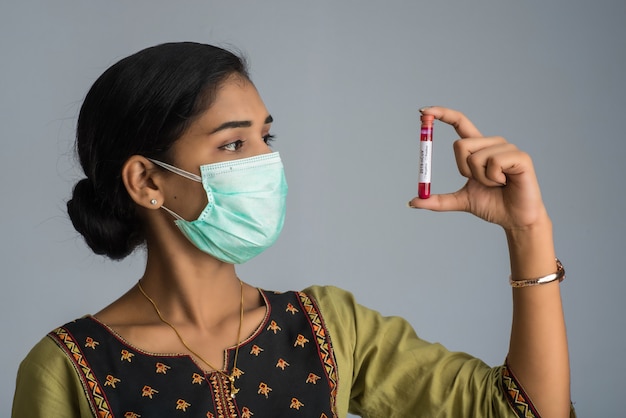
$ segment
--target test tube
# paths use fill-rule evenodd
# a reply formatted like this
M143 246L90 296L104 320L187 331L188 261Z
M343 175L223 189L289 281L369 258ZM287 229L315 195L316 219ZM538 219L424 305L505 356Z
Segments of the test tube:
M431 176L432 166L432 140L434 115L421 115L420 151L419 158L418 194L419 198L426 199L430 197Z

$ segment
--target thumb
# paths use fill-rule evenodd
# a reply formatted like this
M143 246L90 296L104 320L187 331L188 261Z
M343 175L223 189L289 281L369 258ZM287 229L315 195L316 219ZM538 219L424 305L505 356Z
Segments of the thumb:
M454 193L432 195L427 199L421 199L417 196L408 202L408 207L419 209L425 209L433 211L438 211L442 212L447 211L465 211L466 209L465 201L459 196L459 192Z

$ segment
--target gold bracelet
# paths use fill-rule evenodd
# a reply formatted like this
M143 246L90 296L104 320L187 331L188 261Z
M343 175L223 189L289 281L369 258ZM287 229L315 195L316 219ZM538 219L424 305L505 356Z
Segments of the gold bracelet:
M557 270L556 272L540 278L524 280L513 280L512 275L509 278L509 282L511 286L515 288L519 288L538 285L545 284L558 280L560 282L564 280L565 276L565 271L563 266L559 259L556 259Z

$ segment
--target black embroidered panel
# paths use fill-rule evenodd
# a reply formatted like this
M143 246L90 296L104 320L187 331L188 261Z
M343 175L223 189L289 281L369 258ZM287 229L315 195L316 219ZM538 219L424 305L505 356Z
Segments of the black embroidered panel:
M145 352L130 345L93 317L82 318L55 330L49 334L71 359L79 375L95 416L101 418L123 417L130 418L165 416L262 418L267 417L304 417L325 418L336 417L337 369L329 336L315 302L305 294L298 292L276 293L262 291L268 310L265 320L256 333L240 346L235 385L239 390L235 399L231 397L229 381L222 374L215 372L205 373L186 355L157 355ZM234 348L227 351L228 374L233 366Z

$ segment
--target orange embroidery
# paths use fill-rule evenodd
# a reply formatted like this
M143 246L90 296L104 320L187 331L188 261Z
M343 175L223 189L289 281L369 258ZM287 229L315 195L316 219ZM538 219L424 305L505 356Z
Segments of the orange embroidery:
M267 330L271 330L275 333L274 334L278 333L276 332L281 330L281 329L278 325L273 319L267 329Z
M241 377L241 376L246 373L235 367L232 371L232 376L236 377L237 378Z
M125 349L124 349L122 350L121 351L121 361L126 360L129 362L131 362L134 355L134 354Z
M300 407L304 406L304 404L300 402L297 398L293 397L291 401L290 409L295 409L299 410L300 408Z
M142 389L142 397L148 397L151 399L154 394L158 393L159 392L147 385L145 385Z
M177 403L176 409L178 410L182 410L186 412L186 410L191 404L187 402L182 399L178 399L176 405Z
M286 369L284 368L290 365L290 364L286 362L286 361L281 358L280 358L275 366L281 368L282 370Z
M124 414L124 418L139 418L142 416L133 412L127 412Z
M197 373L194 373L192 376L192 384L202 384L202 383L205 379L203 376Z
M105 380L104 386L111 386L112 388L116 388L116 384L121 381L121 380L111 375L107 375L106 378L106 382Z
M306 383L309 383L316 384L319 379L321 379L321 377L314 374L315 373L310 373L307 378Z
M256 345L253 345L252 350L251 348L250 354L257 356L263 351L264 351L263 349Z
M291 303L288 303L286 310L286 311L291 313L292 315L300 311L294 307Z
M229 378L218 373L212 373L206 376L207 382L211 389L215 416L221 418L232 418L239 417L238 409L235 403L235 397L230 396L236 391L230 391L231 388Z
M206 417L209 418L214 418L214 416L211 412L207 412Z
M85 347L95 349L98 344L99 346L99 342L98 342L92 339L94 338L88 337L86 339Z
M337 370L334 356L330 342L327 337L325 328L322 322L318 311L315 305L309 297L303 293L298 293L301 303L313 326L314 336L318 345L320 357L323 361L327 379L329 385L331 390L331 406L334 417L336 415L337 381Z
M259 394L265 395L266 398L268 398L269 392L273 390L266 384L262 382L259 385L258 395Z
M77 342L73 340L73 337L63 328L56 328L51 334L68 349L71 354L73 364L79 367L84 374L85 381L83 384L86 391L93 400L89 402L96 413L98 417L109 417L111 414L111 409L107 399L104 395L104 389L96 378L86 361Z
M328 418L326 414L324 413L322 413L320 417L321 418Z
M298 334L297 338L294 344L294 347L299 345L300 346L304 348L305 344L310 341L309 340L305 338L302 334Z
M165 374L168 372L166 371L172 367L166 365L166 364L159 362L157 362L155 366L156 368L156 373Z
M243 407L242 410L242 418L249 418L253 415L254 415L247 407Z

